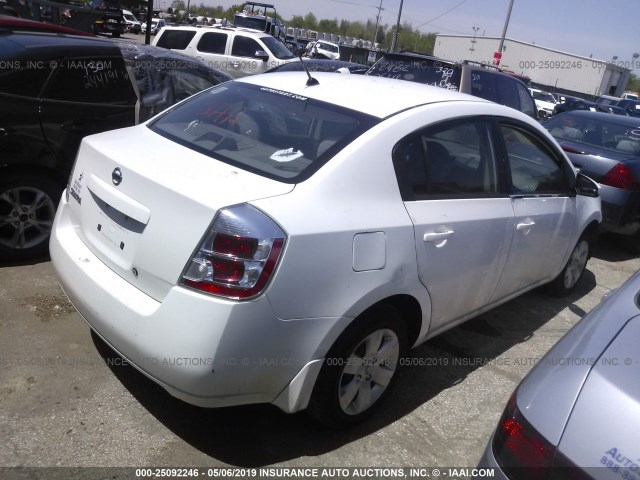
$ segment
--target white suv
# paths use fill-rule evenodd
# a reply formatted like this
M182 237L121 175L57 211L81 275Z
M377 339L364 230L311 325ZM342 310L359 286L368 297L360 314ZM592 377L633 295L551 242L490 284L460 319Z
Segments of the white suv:
M538 89L529 88L529 90L533 98L536 105L538 114L538 118L544 119L549 117L553 115L554 109L557 103L554 97L551 93Z
M201 60L210 67L223 71L235 78L253 74L263 73L272 68L296 59L295 55L281 42L272 36L267 34L253 31L248 29L225 27L216 25L211 27L191 27L187 26L169 27L164 28L154 40L153 44L161 47L179 51L187 55L195 57Z
M323 41L317 41L310 43L307 47L307 51L309 56L318 58L322 58L322 57L333 60L340 60L340 49L339 45L334 43Z

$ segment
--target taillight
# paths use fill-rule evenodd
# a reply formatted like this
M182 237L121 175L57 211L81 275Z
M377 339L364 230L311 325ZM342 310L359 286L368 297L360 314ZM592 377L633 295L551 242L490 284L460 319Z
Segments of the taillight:
M601 182L604 186L605 185L626 190L634 190L640 188L640 185L636 177L628 166L622 163L619 163L610 170L605 176Z
M537 480L547 479L549 474L554 454L556 449L543 436L538 433L519 411L516 400L517 389L509 401L501 418L495 433L492 447L496 460L510 479Z
M194 255L185 268L180 283L184 285L200 291L233 299L245 299L256 296L265 288L279 261L287 236L278 225L268 216L254 207L245 204L223 209L217 215Z

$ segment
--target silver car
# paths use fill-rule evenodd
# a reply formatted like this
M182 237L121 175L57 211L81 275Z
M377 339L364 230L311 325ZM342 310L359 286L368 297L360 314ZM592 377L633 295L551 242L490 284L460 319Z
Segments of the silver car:
M482 467L495 467L495 478L521 479L550 478L640 479L640 348L640 271L620 288L604 298L600 305L581 320L552 348L523 380L511 397L481 460Z

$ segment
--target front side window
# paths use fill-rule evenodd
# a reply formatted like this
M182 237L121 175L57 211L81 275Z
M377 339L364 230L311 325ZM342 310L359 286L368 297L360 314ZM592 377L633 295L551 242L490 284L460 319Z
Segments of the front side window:
M284 44L273 37L269 36L270 37L264 37L261 39L263 42L276 58L281 59L288 59L296 57Z
M249 57L254 58L257 51L260 50L264 50L264 48L257 42L253 39L248 37L238 35L234 37L231 55L234 56L245 57Z
M308 178L345 146L381 120L374 117L337 106L298 95L261 86L239 83L227 83L198 95L163 115L149 125L153 131L182 145L212 158L264 176L288 183L297 183Z
M497 170L490 138L488 123L482 120L465 120L429 128L418 134L412 135L399 143L394 150L394 165L402 198L406 201L433 198L461 198L495 196L498 192Z
M569 190L569 183L559 161L548 147L531 133L517 127L508 125L502 125L501 129L506 149L510 174L510 193L515 194L533 195L540 194L567 194Z

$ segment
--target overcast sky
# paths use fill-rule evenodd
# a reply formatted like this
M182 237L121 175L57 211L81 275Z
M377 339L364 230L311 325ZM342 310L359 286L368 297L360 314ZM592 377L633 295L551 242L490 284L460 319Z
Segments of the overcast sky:
M507 34L512 39L528 42L579 55L610 61L613 56L630 63L633 52L640 52L640 0L515 0ZM474 27L479 27L478 35L501 36L510 0L404 0L402 19L425 32L472 35ZM295 15L304 15L312 11L318 19L341 19L365 21L376 17L381 0L259 0L266 3L273 3L281 16L288 19ZM383 24L393 25L396 21L401 0L382 0L381 20ZM203 0L208 5L221 5L226 7L243 2L236 0Z

